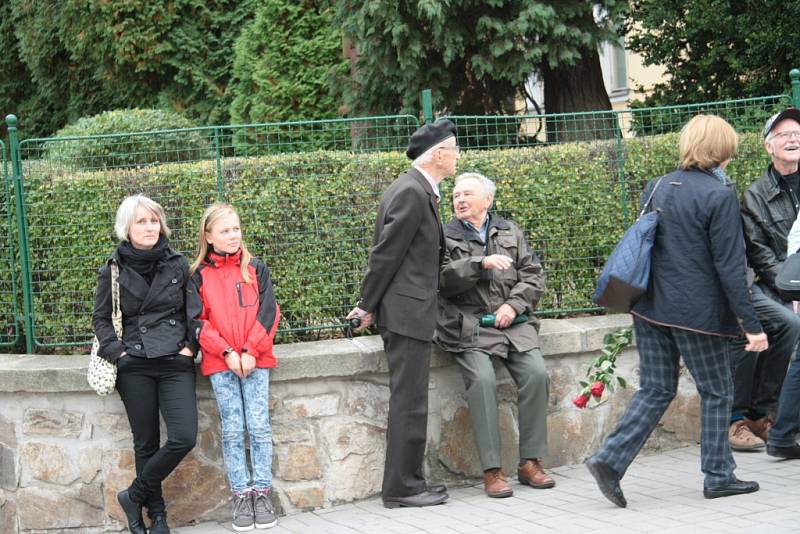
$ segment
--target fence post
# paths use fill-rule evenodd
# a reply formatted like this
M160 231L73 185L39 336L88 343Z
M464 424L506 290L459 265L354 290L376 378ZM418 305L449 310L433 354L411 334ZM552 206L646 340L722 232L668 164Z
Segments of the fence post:
M25 212L21 161L17 128L18 120L15 115L9 114L6 118L12 164L12 181L14 190L20 254L24 315L21 320L24 325L26 350L29 354L33 353L33 316L32 283L29 262L29 257L27 223Z
M432 99L432 93L430 89L427 89L422 91L421 97L422 103L424 122L427 123L433 122Z
M800 69L795 68L790 71L790 75L792 91L792 96L793 106L796 108L800 108Z
M221 161L222 159L222 154L220 134L219 127L214 127L214 138L215 154L217 175L218 197L218 202L223 202L225 201L223 189L223 178Z

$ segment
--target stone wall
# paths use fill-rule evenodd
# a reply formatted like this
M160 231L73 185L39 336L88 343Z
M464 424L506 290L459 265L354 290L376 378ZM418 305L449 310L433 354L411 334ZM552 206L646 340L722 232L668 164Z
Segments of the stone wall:
M134 468L130 431L121 401L117 395L97 397L85 383L87 356L0 355L0 532L11 533L81 528L83 533L121 531L125 522L114 495L130 482ZM329 506L377 495L381 485L388 400L388 378L380 338L370 337L276 346L280 366L272 375L270 397L274 446L274 501L281 514ZM542 343L551 379L548 425L550 453L544 460L546 467L578 462L596 448L622 412L638 383L636 351L631 347L619 360L619 372L629 380L630 388L605 395L600 403L579 411L570 404L591 357L596 354L606 333L631 323L628 315L542 321ZM436 352L431 368L428 446L425 469L430 480L455 485L473 482L481 474L459 371L448 354ZM229 493L222 462L218 415L208 380L201 377L198 383L200 422L198 445L167 480L164 489L172 525L229 517ZM690 380L682 380L678 397L647 446L651 448L668 448L699 440L699 402ZM515 388L504 368L498 367L504 469L514 474L517 442Z

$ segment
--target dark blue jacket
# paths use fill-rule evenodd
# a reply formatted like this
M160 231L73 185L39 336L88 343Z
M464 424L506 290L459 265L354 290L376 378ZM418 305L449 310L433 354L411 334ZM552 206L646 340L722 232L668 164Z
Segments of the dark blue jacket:
M651 322L709 334L739 336L745 331L752 334L760 333L762 329L751 304L746 276L745 247L737 197L732 184L723 184L712 174L697 169L679 170L664 177L654 196L652 207L662 210L652 253L651 278L648 290L633 308L632 313ZM654 185L655 179L646 186L643 199L647 198Z

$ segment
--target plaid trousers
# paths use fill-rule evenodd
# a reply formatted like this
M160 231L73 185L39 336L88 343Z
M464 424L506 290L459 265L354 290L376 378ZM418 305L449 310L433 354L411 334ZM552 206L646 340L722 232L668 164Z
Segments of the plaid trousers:
M630 464L643 446L676 394L679 374L679 360L681 355L694 380L701 399L701 469L705 476L705 488L713 488L731 482L736 465L731 451L728 435L733 396L733 387L729 338L704 334L678 328L662 326L634 317L636 341L640 356L640 386L617 426L596 454L597 459L609 465L622 477Z

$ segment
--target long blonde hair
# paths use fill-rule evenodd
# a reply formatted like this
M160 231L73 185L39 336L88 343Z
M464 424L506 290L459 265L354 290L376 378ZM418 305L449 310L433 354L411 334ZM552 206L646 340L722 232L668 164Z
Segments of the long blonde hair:
M216 203L207 207L202 216L199 227L198 252L196 258L190 267L190 274L194 274L208 254L209 247L205 236L206 232L210 232L217 221L223 217L230 214L236 215L239 218L237 211L230 204L222 203ZM245 283L249 284L253 281L249 273L248 268L252 255L247 248L243 238L240 244L241 253L240 264L241 274Z

